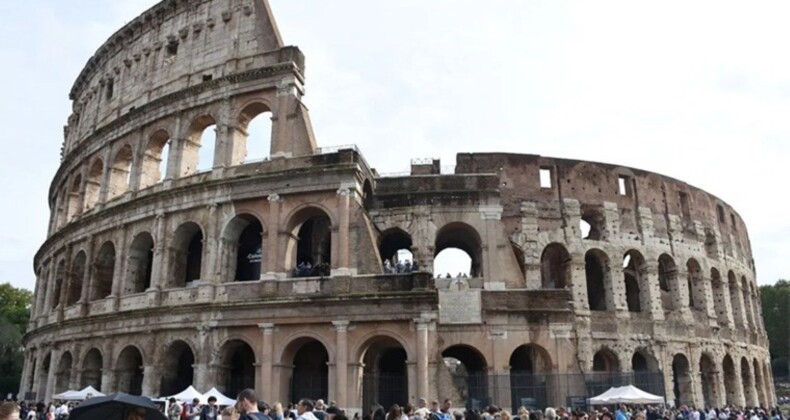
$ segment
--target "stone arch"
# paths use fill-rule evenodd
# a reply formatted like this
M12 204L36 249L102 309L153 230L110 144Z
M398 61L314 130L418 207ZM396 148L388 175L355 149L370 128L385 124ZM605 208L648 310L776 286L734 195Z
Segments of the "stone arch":
M715 232L710 228L705 228L705 240L704 244L707 258L716 259L718 258L718 241L716 237Z
M585 268L587 293L589 309L593 311L605 311L611 307L611 274L609 257L602 251L598 249L591 249L585 253Z
M300 276L328 275L332 262L332 229L334 225L328 211L323 208L311 204L300 208L291 214L287 224L291 237L288 242L286 254L286 268L290 271L302 264L306 265L309 263L310 269L301 270L301 273L295 273Z
M615 352L605 346L596 352L593 357L592 366L593 372L606 373L614 373L620 371L620 366L618 358Z
M748 281L747 280L745 275L742 275L740 282L744 305L744 311L747 319L748 325L752 328L756 328L756 325L753 301L753 295L752 290Z
M191 345L185 341L180 339L174 341L168 345L162 357L161 370L162 377L160 395L173 395L184 390L189 386L193 384L194 378L194 373L195 353Z
M100 192L102 183L104 168L104 163L100 158L96 158L92 163L89 168L85 183L84 208L85 211L89 210L96 206L100 198Z
M236 215L226 224L222 234L222 238L225 256L224 264L227 269L227 274L237 281L260 280L263 252L263 238L264 230L263 225L259 218L249 213L241 213Z
M757 399L755 393L755 384L753 375L752 375L750 363L746 357L742 357L740 362L741 376L741 381L743 385L745 403L749 406L753 406L757 404Z
M216 146L217 131L216 126L216 120L211 114L202 114L191 121L186 132L186 141L181 142L180 151L181 158L179 176L187 176L202 171L212 169L214 162L214 150ZM204 139L206 131L211 129L214 126L214 139L204 144ZM209 152L211 157L210 162L203 161L208 160Z
M524 251L521 246L514 242L510 241L511 248L513 252L515 259L519 269L519 273L521 274L521 279L526 280L526 270L527 272L526 256Z
M362 372L362 386L363 406L369 407L375 403L388 407L394 404L405 405L408 401L408 380L407 361L409 356L405 346L400 339L380 331L376 334L369 335L360 347L359 360L363 365Z
M310 336L301 336L288 342L283 351L281 358L281 364L290 370L282 378L286 385L290 385L289 390L290 401L297 401L302 398L321 399L327 400L329 387L329 369L330 357L328 349L323 340Z
M405 250L411 252L412 244L413 246L411 235L398 227L393 227L382 232L379 247L379 252L381 257L385 262L385 272L386 270L386 262L388 262L391 267L395 268L399 260L399 251Z
M754 382L757 394L756 394L758 405L764 406L768 406L769 404L766 397L766 390L764 387L765 382L764 381L763 374L758 361L755 357L752 364L752 370L754 378Z
M256 356L252 346L244 340L238 338L234 338L226 341L220 348L220 360L221 366L218 372L217 379L217 383L224 387L224 393L227 395L238 395L239 392L247 388L254 388L256 383L257 370L256 366Z
M76 303L82 299L82 290L86 275L87 257L85 252L81 250L76 255L72 263L70 276L70 280L68 283L68 288L66 306L70 306Z
M52 352L48 351L43 357L41 368L41 370L37 372L38 379L38 383L39 387L37 391L37 395L42 397L46 395L46 391L48 379L48 375L53 363L52 358Z
M581 217L580 224L582 235L582 239L595 240L606 240L607 236L606 221L604 214L599 208L587 208L583 210ZM584 230L588 228L589 230L585 236Z
M126 279L124 286L124 295L141 293L151 287L153 258L154 241L150 233L144 231L137 234L134 238L130 246L127 260Z
M267 157L266 146L271 150L271 140L273 136L274 127L271 121L273 117L273 108L264 101L260 99L256 99L244 105L238 115L239 126L241 130L240 136L234 136L234 148L244 152L240 154L241 159L232 164L236 164L253 160ZM262 123L260 127L255 127L263 131L269 131L268 140L265 133L259 133L265 139L251 139L254 141L258 141L264 144L250 144L250 137L255 137L255 133L252 132L251 125L256 126L259 119ZM264 141L269 140L268 146Z
M172 237L172 245L168 250L170 254L170 262L169 267L170 273L168 281L170 287L185 287L190 281L201 280L203 255L203 247L204 237L202 228L196 222L187 222L180 225L175 231Z
M710 270L711 283L714 300L714 305L716 312L718 325L722 327L727 325L729 303L727 297L728 292L726 287L717 268L713 267Z
M94 275L94 279L90 286L89 299L91 301L102 299L112 294L112 285L113 285L116 260L116 253L114 245L112 241L107 241L102 244L98 251L93 265L95 270Z
M130 345L123 348L118 357L115 365L116 375L116 384L115 389L119 392L124 392L131 395L142 395L143 373L143 358L142 353L139 348L133 345Z
M490 397L488 387L488 363L482 353L477 349L471 346L463 344L457 344L448 347L442 351L441 355L445 366L450 372L452 379L452 384L460 398L467 406L474 405L475 401L479 402L481 406L487 406L490 402Z
M72 355L68 350L61 355L55 377L55 386L53 394L64 392L69 389L69 380L73 367L73 359Z
M673 392L675 405L686 404L690 405L693 404L693 394L691 368L688 358L683 353L678 353L673 356L672 363Z
M129 190L130 184L132 167L133 163L134 152L129 144L124 143L116 153L110 169L109 182L107 193L107 199L111 200L121 195Z
M68 193L67 210L67 221L72 221L80 212L79 199L80 201L80 194L82 186L82 176L78 173L73 179L71 186Z
M749 327L744 324L745 320L742 294L735 274L732 270L728 270L728 282L730 298L734 321L736 326L742 326Z
M700 355L699 367L702 390L703 403L705 407L717 407L719 404L720 398L718 394L717 379L718 374L716 365L714 361L714 356L708 353L704 352Z
M542 347L535 344L527 344L517 347L511 354L509 362L510 389L512 405L516 409L524 399L534 400L534 405L543 406L548 404L546 378L545 374L551 372L552 364L550 354Z
M476 229L468 224L456 221L448 223L437 230L434 246L434 263L437 257L446 249L453 248L459 249L468 255L471 260L469 271L470 277L480 277L483 275L482 256L482 241L480 236Z
M645 347L640 347L635 350L631 358L631 370L633 373L633 384L639 388L648 392L656 394L665 392L663 385L662 375L660 372L658 361L652 353Z
M169 132L163 129L158 129L148 139L142 158L140 176L140 190L154 185L164 180L167 174L167 161L170 152L171 136Z
M738 386L738 380L733 359L729 354L726 354L723 359L722 364L722 370L724 377L724 382L726 397L726 403L729 405L733 405L738 404L739 399L738 396L739 391Z
M649 292L649 284L646 261L641 253L633 249L628 251L624 254L623 265L623 271L626 295L626 301L629 312L641 312L650 310Z
M662 306L665 311L670 311L674 309L681 309L674 304L677 302L676 296L678 292L677 275L677 267L672 257L665 253L659 256L658 263L659 285L661 296L661 300Z
M646 348L639 348L634 351L631 360L631 370L635 372L655 372L659 371L659 365L657 360Z
M61 302L60 298L62 293L61 290L65 283L66 279L65 260L61 258L56 267L55 275L54 288L51 301L51 308L54 309L59 306Z
M688 259L686 264L687 272L687 282L689 301L689 306L693 309L699 311L705 311L705 290L704 279L702 273L702 268L695 258Z
M547 245L544 249L541 255L541 287L545 289L562 289L571 286L571 256L564 245L560 243L555 242Z
M365 179L363 186L362 195L363 205L366 210L370 210L373 209L375 198L372 186L372 183L370 179Z
M101 351L94 347L88 351L83 359L80 381L80 389L88 386L92 386L97 390L101 391L102 380L103 358Z

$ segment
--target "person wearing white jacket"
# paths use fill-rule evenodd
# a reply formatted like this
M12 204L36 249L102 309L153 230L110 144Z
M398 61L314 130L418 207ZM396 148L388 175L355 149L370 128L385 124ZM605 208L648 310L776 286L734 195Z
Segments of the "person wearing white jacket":
M313 400L307 399L303 399L298 402L297 409L298 416L297 420L318 420L316 416L313 414L314 404Z

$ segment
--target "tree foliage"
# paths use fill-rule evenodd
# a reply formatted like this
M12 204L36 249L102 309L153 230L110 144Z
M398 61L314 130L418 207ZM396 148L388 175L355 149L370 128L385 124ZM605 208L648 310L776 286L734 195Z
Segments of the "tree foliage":
M770 352L775 377L790 376L790 281L781 279L774 285L760 286L763 317L767 335L770 341Z
M4 396L8 393L16 394L20 383L24 359L22 343L22 339L30 317L30 308L32 300L32 293L28 290L14 287L8 283L0 284L0 396Z

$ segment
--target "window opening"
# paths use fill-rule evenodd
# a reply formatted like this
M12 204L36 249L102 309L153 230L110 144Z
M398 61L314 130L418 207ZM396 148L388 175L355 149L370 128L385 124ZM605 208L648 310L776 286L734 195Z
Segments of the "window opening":
M551 168L540 168L540 184L541 188L552 188L551 172Z

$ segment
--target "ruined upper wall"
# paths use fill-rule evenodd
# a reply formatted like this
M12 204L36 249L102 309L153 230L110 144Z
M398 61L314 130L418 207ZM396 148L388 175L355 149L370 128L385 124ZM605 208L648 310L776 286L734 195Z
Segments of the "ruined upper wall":
M97 129L140 106L177 91L247 69L269 66L281 61L280 49L284 46L266 0L166 0L156 5L119 30L106 41L89 60L71 88L70 97L73 101L73 112L64 131L64 157ZM297 57L297 68L303 69L303 58Z

